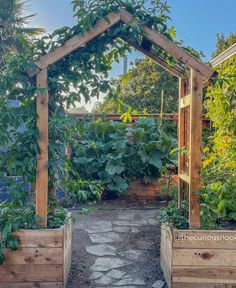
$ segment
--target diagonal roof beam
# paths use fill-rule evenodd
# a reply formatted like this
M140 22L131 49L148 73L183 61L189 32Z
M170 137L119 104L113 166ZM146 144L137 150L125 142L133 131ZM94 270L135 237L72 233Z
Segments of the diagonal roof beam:
M62 46L58 47L53 51L46 55L41 57L42 58L35 62L36 67L35 68L28 71L28 76L31 77L35 76L39 71L58 61L60 59L66 56L74 51L83 45L92 40L116 24L120 22L121 18L121 17L120 13L115 13L111 12L113 13L108 14L107 18L109 19L109 22L102 19L98 21L96 25L90 30L83 35L77 35L73 37L69 40L65 42Z
M205 77L209 80L214 73L213 69L208 66L204 64L198 59L193 56L192 55L176 45L171 41L163 37L161 34L145 25L141 24L138 20L134 19L133 15L131 14L126 10L122 8L123 9L120 9L121 16L121 20L125 23L134 23L138 25L146 34L146 38L151 41L155 44L159 46L174 57L176 58L187 66L199 72Z
M187 78L187 76L184 71L182 71L179 69L173 66L171 66L163 60L154 54L152 52L145 49L141 46L136 43L129 40L123 37L121 37L121 39L129 44L137 50L141 52L153 60L166 70L176 77L181 78Z

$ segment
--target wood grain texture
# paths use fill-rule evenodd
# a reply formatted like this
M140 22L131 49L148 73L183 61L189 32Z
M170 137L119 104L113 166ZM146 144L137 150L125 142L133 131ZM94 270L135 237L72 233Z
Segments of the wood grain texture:
M185 80L183 79L179 79L179 99L178 118L178 146L179 150L178 157L178 173L179 175L183 173L184 169L184 158L181 151L185 144L184 132L185 130L185 116L184 112L181 108L180 106L181 100L184 96L185 94ZM184 180L180 177L179 176L178 185L178 206L180 207L182 202L184 199Z
M214 249L235 250L236 248L235 241L236 243L236 231L224 231L226 230L221 231L215 230L217 231L209 230L210 231L199 230L193 231L195 230L180 230L174 229L173 232L173 247L176 248L187 248L191 249L196 248L203 248L201 249L207 248Z
M163 224L161 228L161 235L160 258L161 268L163 272L165 278L169 288L171 288L172 278L172 258L173 260L172 253L172 243L173 241L172 236L172 232L170 228L166 225Z
M146 34L145 37L162 48L167 52L185 64L189 67L198 71L204 76L208 79L214 74L214 72L212 68L204 64L198 59L193 56L181 48L176 45L171 41L167 39L159 33L156 31L140 23L135 19L134 19L132 14L130 14L127 10L123 9L121 9L121 20L125 23L130 23L130 22L134 23L140 27Z
M20 247L17 251L7 251L7 260L4 264L0 266L0 287L21 288L32 288L36 287L47 288L59 288L66 287L66 284L71 265L72 226L72 220L70 219L67 224L58 229L36 230L25 230L14 233L19 237Z
M62 282L63 280L63 266L61 265L17 265L9 266L3 265L0 269L0 282L35 282Z
M172 286L172 288L234 288L236 287L235 284L217 284L201 283L203 284L199 283L174 283Z
M236 284L236 268L234 267L223 267L217 266L219 267L207 266L173 266L173 272L172 279L173 283L198 283L205 284L203 283L224 284Z
M189 223L190 229L200 229L200 202L198 201L199 197L196 193L197 193L201 186L201 155L202 133L202 112L203 90L203 78L200 73L194 70L191 70L191 81L190 88L191 92L190 109L190 136L189 159L189 174L190 178L189 191Z
M126 193L126 196L124 196L128 199L137 199L150 200L155 199L158 194L160 191L160 185L159 183L153 184L145 184L141 181L137 180L137 181L132 182Z
M194 266L214 266L219 267L217 266L230 267L236 267L236 259L235 250L212 249L179 249L175 248L177 249L173 249L173 265L176 266L187 266L185 265Z
M63 249L64 267L63 279L64 287L66 288L67 281L69 276L70 268L71 270L72 254L72 219L70 219L68 223L65 227L64 232L64 251Z
M29 283L23 282L21 283L19 282L15 283L0 283L0 288L63 288L63 286L62 282L43 282L45 283L39 282L27 282Z
M161 234L161 266L169 288L221 288L236 288L236 248L235 244L236 238L236 231L218 231L182 230L172 229L166 225L162 225ZM169 244L171 238L171 244Z
M16 251L14 251L8 250L6 254L7 260L7 265L28 265L43 264L48 265L46 264L51 264L62 265L63 263L63 257L62 252L60 248L20 248Z
M41 153L37 156L37 164L36 187L36 215L42 217L43 220L38 224L40 224L47 227L47 218L48 196L48 80L47 69L44 69L37 74L36 78L37 88L40 89L36 96L37 113L38 117L37 122L37 127L39 131L39 136L38 145Z
M122 38L123 40L129 44L134 48L150 58L174 76L180 78L186 78L184 71L179 70L175 67L170 66L170 65L160 58L152 53L152 51L149 51L145 49L141 46L136 43L129 40L123 37Z
M63 247L63 230L61 229L55 229L50 230L24 230L17 232L13 233L20 239L19 246L21 248L54 248Z

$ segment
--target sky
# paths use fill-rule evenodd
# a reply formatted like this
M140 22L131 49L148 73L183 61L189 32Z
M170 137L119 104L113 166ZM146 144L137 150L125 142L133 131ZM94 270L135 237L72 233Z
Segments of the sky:
M184 45L192 47L199 51L202 50L206 56L206 60L210 60L216 45L216 33L223 33L227 36L231 32L236 32L236 19L235 15L236 7L236 0L166 0L171 8L171 15L172 21L170 25L174 25L177 32L177 40L184 40ZM31 0L26 12L26 14L35 13L37 14L30 24L32 26L45 28L48 34L58 28L65 26L73 26L75 22L72 9L71 0ZM113 66L112 77L122 74L122 60L121 63ZM143 57L140 52L135 52L128 56L128 62L134 61L137 58Z

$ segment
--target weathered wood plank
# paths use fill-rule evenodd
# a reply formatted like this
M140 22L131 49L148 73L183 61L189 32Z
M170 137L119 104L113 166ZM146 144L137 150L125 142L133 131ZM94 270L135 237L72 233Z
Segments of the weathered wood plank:
M63 264L63 253L62 248L20 248L16 251L7 250L6 256L7 258L7 264L8 266L15 265L22 265L49 264L57 264L55 265Z
M128 12L127 10L123 9L121 9L121 20L125 23L133 22L134 23L138 25L146 34L145 36L151 41L156 44L185 64L189 67L198 71L204 76L208 79L214 74L214 72L212 68L204 64L198 59L193 56L181 48L176 45L171 41L167 39L159 33L157 31L153 30L145 25L143 25L133 18L133 15Z
M64 287L66 288L67 281L69 276L70 268L71 270L72 254L72 219L69 219L69 221L65 227L64 232L64 249L63 253L64 265L64 273L63 277Z
M173 274L172 279L173 283L202 283L225 284L236 284L236 268L234 267L223 267L201 266L193 266L195 267L187 266L173 266Z
M218 231L208 230L210 231L204 230L195 230L197 231L191 230L173 230L173 246L174 248L178 248L201 249L207 248L214 249L235 250L236 248L236 232L234 231Z
M186 106L190 106L191 99L191 95L189 95L182 97L180 100L180 108L182 109L188 107Z
M178 146L179 150L178 157L178 173L179 175L183 173L184 167L184 157L183 157L181 149L183 148L185 144L184 141L185 119L184 111L180 108L181 99L184 97L185 93L185 80L183 79L179 79L179 99L178 118ZM182 202L184 199L184 181L179 176L178 185L178 206L180 207Z
M54 248L63 247L63 230L61 229L57 229L55 230L23 230L19 232L15 232L14 234L18 237L20 241L19 246L21 248L45 248L49 247Z
M235 284L217 284L201 283L173 283L172 286L172 288L234 288L236 287Z
M123 40L129 44L134 48L139 51L153 60L170 73L176 77L181 78L186 78L186 76L184 72L179 70L173 66L173 67L168 64L163 60L161 59L157 56L152 53L152 52L145 49L136 43L129 40L123 37L122 38Z
M167 283L169 288L170 286L171 288L172 276L172 233L170 228L166 225L162 225L161 230L161 248L160 259L161 267Z
M203 78L200 73L194 70L191 70L191 82L190 87L191 91L190 104L190 136L189 159L189 174L190 178L189 191L189 223L190 229L200 229L200 202L198 201L199 197L196 193L200 189L201 185L201 154L202 132L202 117L203 83Z
M55 50L48 54L44 56L34 64L41 69L43 69L54 63L60 59L71 53L83 45L87 43L104 32L108 29L116 24L120 21L120 13L113 13L113 12L108 15L107 14L107 19L109 19L109 23L106 21L102 19L90 30L83 35L77 35L72 38L69 40L63 45L55 49ZM33 77L37 72L36 68L33 72L32 70L28 72L29 77Z
M20 283L0 283L0 288L63 288L63 286L62 282L33 282L29 283L24 282Z
M37 88L42 90L36 96L37 113L38 117L37 122L37 127L39 131L40 137L38 141L39 148L41 153L37 156L37 164L36 187L36 215L42 217L43 220L38 224L40 224L47 227L47 217L48 195L48 80L47 69L44 69L37 74L36 78Z
M185 173L180 173L179 176L180 179L187 183L189 183L190 182L189 175L183 174Z
M63 266L61 265L17 265L13 266L2 266L0 269L0 283L9 282L13 282L11 283L18 282L62 282L63 280Z
M219 266L232 267L236 267L236 250L232 250L212 249L181 249L175 248L172 252L173 261L173 265L178 266L182 266L180 265L187 266L185 265L194 266Z

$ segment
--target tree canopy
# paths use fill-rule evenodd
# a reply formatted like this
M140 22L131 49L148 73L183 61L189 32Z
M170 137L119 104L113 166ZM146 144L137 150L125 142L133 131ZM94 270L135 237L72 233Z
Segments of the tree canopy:
M236 43L236 32L232 32L228 37L224 37L226 36L222 33L220 34L219 32L217 35L217 40L216 49L212 56L212 58L214 58L216 57L227 49L231 46Z
M139 113L161 113L161 99L162 89L164 92L164 102L163 109L164 113L177 113L178 89L178 79L167 72L152 60L149 58L145 58L136 60L133 67L129 70L127 74L120 77L118 81L120 84L120 89L118 95L119 99L127 105L129 105ZM117 113L117 106L111 98L107 97L103 103L97 105L93 112L110 113Z

